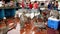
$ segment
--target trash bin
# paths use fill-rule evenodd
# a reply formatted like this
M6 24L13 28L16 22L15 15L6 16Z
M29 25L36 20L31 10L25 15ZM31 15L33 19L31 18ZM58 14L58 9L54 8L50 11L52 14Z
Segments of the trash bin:
M5 17L4 12L4 10L2 9L0 9L0 19L3 19Z

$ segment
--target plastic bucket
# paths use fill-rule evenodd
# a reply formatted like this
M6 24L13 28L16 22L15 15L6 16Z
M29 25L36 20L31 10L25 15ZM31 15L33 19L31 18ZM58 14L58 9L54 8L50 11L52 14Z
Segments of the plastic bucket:
M13 16L15 16L15 11L17 10L13 9L10 9L10 14L11 18Z
M17 10L13 9L5 9L5 17L10 17L15 16L15 11Z
M4 12L4 10L2 9L0 9L0 19L3 19L5 17Z

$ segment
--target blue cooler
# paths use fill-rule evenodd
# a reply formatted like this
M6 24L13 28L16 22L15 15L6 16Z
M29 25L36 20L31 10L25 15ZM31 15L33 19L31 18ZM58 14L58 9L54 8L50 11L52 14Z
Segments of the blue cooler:
M4 12L4 10L2 9L0 9L0 19L3 19L5 17Z
M10 17L15 16L15 11L17 10L13 9L5 9L5 17Z
M56 19L49 18L48 21L48 27L53 28L55 30L60 29L60 20L56 20Z

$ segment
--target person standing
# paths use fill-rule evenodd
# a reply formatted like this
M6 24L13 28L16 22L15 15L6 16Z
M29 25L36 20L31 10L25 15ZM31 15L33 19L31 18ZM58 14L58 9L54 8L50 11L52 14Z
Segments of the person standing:
M32 9L33 7L33 5L30 1L29 5L29 9Z
M39 6L37 1L35 1L33 5L33 10L34 14L38 12L38 8Z
M24 5L24 1L22 1L21 6L22 4L22 8L26 7Z
M55 4L56 10L58 10L58 1L56 1Z
M38 4L36 0L33 5L34 10L35 9L38 9Z

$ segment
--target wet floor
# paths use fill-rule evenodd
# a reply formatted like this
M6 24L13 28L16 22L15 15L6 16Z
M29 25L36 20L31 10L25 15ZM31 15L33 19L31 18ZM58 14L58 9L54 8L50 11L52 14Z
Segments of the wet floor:
M24 28L21 29L20 26L20 22L18 22L20 20L17 20L17 25L16 28L9 31L8 32L7 34L59 34L59 32L57 31L46 27L46 29L39 29L39 28L27 23L26 23Z

